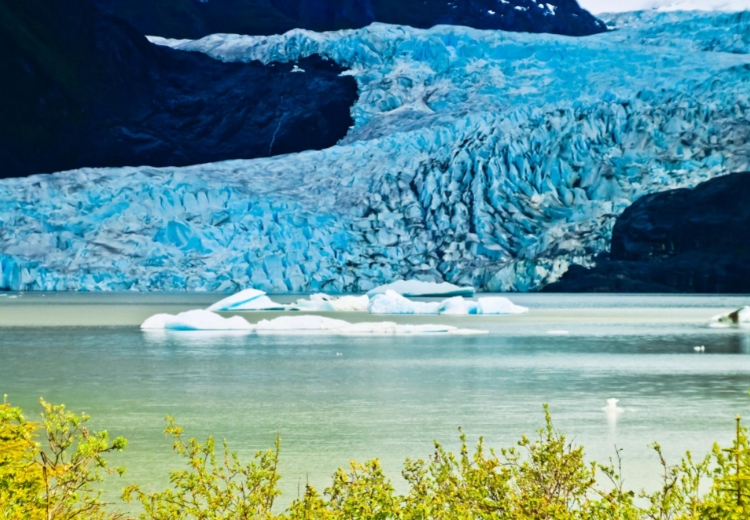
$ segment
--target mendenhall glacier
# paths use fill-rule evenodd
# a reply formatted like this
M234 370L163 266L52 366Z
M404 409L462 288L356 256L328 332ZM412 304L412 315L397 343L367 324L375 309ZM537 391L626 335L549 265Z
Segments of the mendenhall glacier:
M608 247L615 217L642 195L678 187L689 187L729 172L750 170L750 13L640 12L603 16L613 30L581 38L439 26L426 30L377 23L362 29L323 33L295 30L279 36L212 35L196 41L151 39L157 43L227 61L291 62L317 53L344 66L358 83L359 97L351 112L355 123L343 140L331 148L263 159L232 161L176 168L137 167L77 170L0 181L0 290L233 290L252 287L269 292L358 292L399 279L443 281L487 291L531 291L557 280L571 263L585 265Z

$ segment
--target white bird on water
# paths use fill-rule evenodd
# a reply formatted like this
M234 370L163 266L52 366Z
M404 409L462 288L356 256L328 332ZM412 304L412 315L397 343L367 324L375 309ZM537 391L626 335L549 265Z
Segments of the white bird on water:
M701 345L702 346L696 346L694 347L694 351L699 352L705 352L705 346Z

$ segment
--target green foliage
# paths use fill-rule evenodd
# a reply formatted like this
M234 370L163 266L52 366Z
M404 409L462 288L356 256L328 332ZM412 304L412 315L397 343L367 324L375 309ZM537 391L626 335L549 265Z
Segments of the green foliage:
M455 455L437 442L429 459L406 460L402 474L409 489L398 495L377 459L364 463L352 462L347 470L340 468L322 494L311 486L283 513L273 511L278 496L280 439L271 450L259 452L246 464L223 442L218 456L213 436L202 443L193 438L185 439L183 429L169 416L165 434L174 438L174 450L185 461L185 468L170 472L170 487L150 494L133 484L124 490L123 498L142 507L141 520L191 519L330 520L528 520L729 520L750 518L750 449L747 430L737 417L735 440L728 449L715 445L711 453L697 462L688 451L678 465L668 465L660 445L652 445L662 464L661 486L655 491L635 493L623 486L621 452L607 464L586 463L584 449L574 445L554 428L549 411L545 405L545 424L532 439L525 436L513 447L494 452L480 439L471 451L464 433L460 432L461 450ZM0 408L0 519L116 518L120 515L109 511L93 485L101 480L100 471L109 471L103 454L126 447L124 439L110 441L106 432L87 432L85 415L78 416L43 401L42 424L27 422L20 410L4 402ZM43 432L44 449L37 439L37 432Z
M171 488L162 492L146 494L136 484L124 489L123 497L128 503L135 498L143 507L144 513L139 516L143 519L185 519L189 518L206 519L271 519L274 500L280 493L277 487L279 476L277 471L280 444L277 437L275 448L265 452L258 452L250 463L243 465L235 452L231 452L224 441L223 446L223 459L218 459L215 452L215 441L211 435L203 445L192 437L186 443L183 438L183 429L176 425L172 417L167 417L168 425L164 433L175 438L174 450L186 460L188 468L170 472Z
M20 410L4 401L0 409L0 518L93 519L116 518L121 515L109 511L101 498L102 493L93 486L102 481L102 472L124 474L124 468L108 469L104 454L113 451L122 451L126 445L126 439L118 438L111 442L106 431L89 431L86 425L90 418L84 414L76 415L68 411L62 405L54 406L41 400L43 410L41 425L27 421ZM36 432L41 430L44 434L42 441L38 440Z

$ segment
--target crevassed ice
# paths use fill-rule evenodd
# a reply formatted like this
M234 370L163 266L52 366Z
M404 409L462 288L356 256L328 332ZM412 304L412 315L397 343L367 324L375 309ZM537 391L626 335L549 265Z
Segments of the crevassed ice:
M180 49L200 51L222 60L291 60L317 52L348 66L359 84L360 96L352 110L356 124L338 146L325 150L250 161L233 161L181 168L88 169L0 181L0 288L19 290L235 290L248 286L270 292L363 292L400 278L449 283L491 291L534 290L558 278L572 261L587 265L595 254L607 249L615 216L640 195L669 188L691 186L717 175L750 169L750 64L747 15L665 13L655 17L635 15L614 21L621 29L583 39L440 26L427 31L376 24L363 29L318 34L299 30L271 38L215 35L193 42L163 42Z

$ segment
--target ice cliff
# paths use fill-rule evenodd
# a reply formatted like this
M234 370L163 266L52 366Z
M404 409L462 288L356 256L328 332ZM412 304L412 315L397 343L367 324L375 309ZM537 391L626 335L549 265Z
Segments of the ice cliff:
M318 53L348 68L359 85L359 98L352 110L355 124L337 147L265 159L226 162L179 168L86 169L0 181L0 289L159 290L234 290L250 286L267 291L364 291L399 278L449 282L489 290L535 290L558 278L572 262L587 266L595 254L607 249L615 217L641 195L676 187L690 187L717 175L750 169L750 15L665 13L618 15L609 21L615 31L583 38L486 31L444 26L426 30L376 24L363 29L324 33L296 30L280 36L262 37L215 35L196 41L154 40L181 50L200 51L223 61L290 61Z

